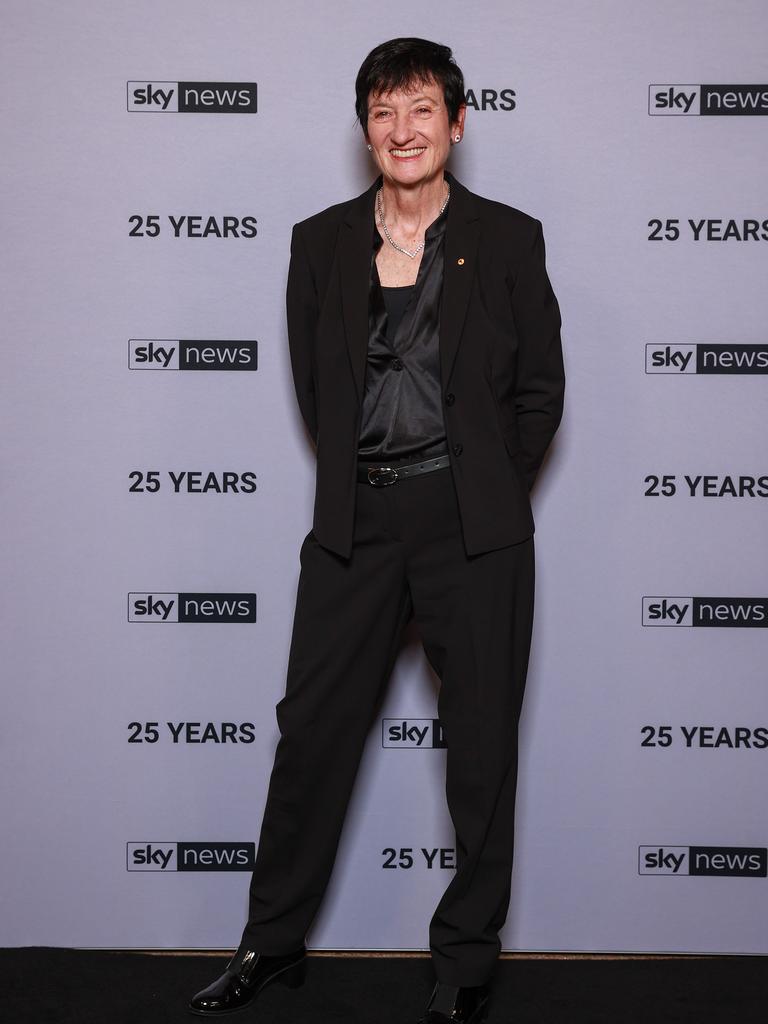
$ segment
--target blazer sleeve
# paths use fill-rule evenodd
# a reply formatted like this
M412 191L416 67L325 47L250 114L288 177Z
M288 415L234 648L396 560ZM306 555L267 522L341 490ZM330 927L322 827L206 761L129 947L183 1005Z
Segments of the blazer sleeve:
M294 225L291 239L291 250L286 295L287 323L290 356L295 390L300 411L310 435L316 445L318 431L313 351L318 314L318 300L307 252L299 231L299 225Z
M561 322L560 310L545 267L545 246L541 222L535 219L532 240L517 269L511 296L514 319L519 341L515 404L525 473L528 489L532 487L548 447L556 431L562 416L565 380L560 332Z

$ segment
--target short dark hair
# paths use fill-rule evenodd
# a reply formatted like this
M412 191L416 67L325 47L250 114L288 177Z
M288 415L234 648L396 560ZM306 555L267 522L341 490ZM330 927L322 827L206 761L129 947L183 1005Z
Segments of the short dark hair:
M367 130L368 110L368 96L409 87L414 84L434 80L442 87L450 124L456 120L460 106L466 102L463 74L453 58L451 49L447 46L419 38L406 37L388 40L374 48L365 59L359 70L355 84L357 117L363 129Z

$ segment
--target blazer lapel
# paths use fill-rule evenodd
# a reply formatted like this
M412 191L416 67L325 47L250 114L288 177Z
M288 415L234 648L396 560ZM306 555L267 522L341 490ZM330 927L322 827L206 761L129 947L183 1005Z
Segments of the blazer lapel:
M380 176L368 190L351 202L341 230L339 259L340 283L344 328L352 369L359 400L363 394L368 344L369 324L368 310L374 217L375 194L382 182Z
M442 383L445 388L450 378L466 316L468 303L477 266L477 253L479 237L479 217L473 195L450 174L446 173L451 189L444 247L444 266L440 316L440 352Z
M479 217L472 193L459 183L451 173L445 172L451 191L444 246L444 273L440 312L440 353L442 384L447 385L456 355L463 327L475 272L479 233ZM382 180L380 175L369 189L351 202L344 219L340 242L339 263L344 329L358 397L362 401L367 356L369 323L368 310L375 196Z

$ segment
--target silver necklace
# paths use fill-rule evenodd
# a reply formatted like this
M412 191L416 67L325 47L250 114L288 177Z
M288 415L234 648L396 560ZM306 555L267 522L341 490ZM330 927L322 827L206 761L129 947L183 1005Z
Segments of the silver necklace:
M414 250L410 251L397 244L392 237L388 229L384 219L383 203L382 198L384 189L380 188L377 193L377 208L379 216L379 222L388 241L396 250L411 258L415 258L424 247L425 241L420 242ZM448 203L450 196L450 185L448 185L448 190L444 201L439 210L438 217L443 213Z

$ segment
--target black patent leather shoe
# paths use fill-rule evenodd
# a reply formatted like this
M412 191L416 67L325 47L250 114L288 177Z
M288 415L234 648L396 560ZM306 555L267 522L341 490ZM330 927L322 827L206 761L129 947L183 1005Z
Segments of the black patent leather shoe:
M451 986L438 982L434 988L424 1015L417 1024L481 1024L486 1021L488 1010L489 986L485 985L474 987L461 987Z
M189 1003L189 1011L200 1016L220 1016L236 1012L250 1005L261 990L272 981L285 983L292 989L302 984L306 969L306 948L304 947L287 954L276 956L265 955L241 946L230 961L222 975L206 988L196 994Z

